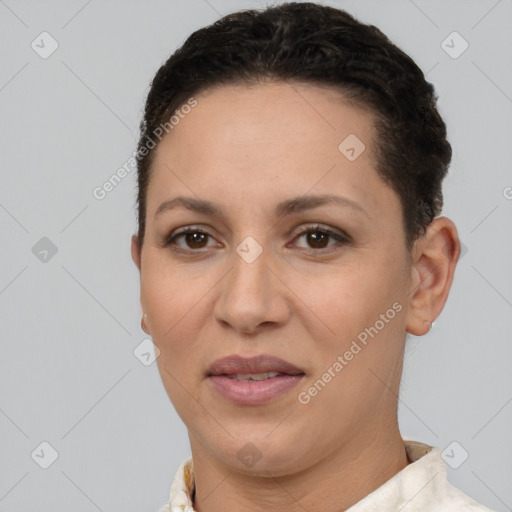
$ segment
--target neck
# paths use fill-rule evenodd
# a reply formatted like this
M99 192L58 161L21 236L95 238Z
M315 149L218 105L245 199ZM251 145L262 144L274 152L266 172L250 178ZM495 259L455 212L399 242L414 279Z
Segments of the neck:
M276 476L258 477L242 474L212 458L210 454L201 449L196 443L191 443L196 487L194 507L197 512L214 512L220 510L236 510L242 512L251 512L265 510L276 512L302 512L321 508L323 512L341 512L346 510L383 484L409 464L404 444L397 426L392 435L372 437L364 443L352 443L325 457L311 467L298 473Z

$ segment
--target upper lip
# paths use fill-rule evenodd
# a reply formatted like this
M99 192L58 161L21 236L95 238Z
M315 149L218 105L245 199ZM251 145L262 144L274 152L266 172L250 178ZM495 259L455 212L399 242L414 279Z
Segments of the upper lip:
M207 376L218 375L245 374L250 374L272 372L286 373L292 375L304 374L302 370L290 363L282 359L269 355L264 354L251 357L245 357L235 354L217 360L207 369Z

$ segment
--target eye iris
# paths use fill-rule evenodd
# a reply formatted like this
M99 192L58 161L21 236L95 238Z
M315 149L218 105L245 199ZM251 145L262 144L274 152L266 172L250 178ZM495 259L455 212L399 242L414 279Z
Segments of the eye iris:
M315 248L324 248L326 244L321 244L327 240L328 236L327 234L317 231L316 232L312 232L308 233L308 243L314 247ZM320 246L322 247L317 247L318 244L322 245Z
M302 236L306 236L308 244L314 249L321 249L326 247L329 239L332 235L329 233L318 229L314 230L308 231ZM209 235L200 231L191 231L193 230L182 233L181 235L185 240L188 247L192 249L198 249L203 248L206 241Z
M186 242L188 246L195 247L197 246L194 244L199 244L199 245L206 240L206 234L204 233L196 232L192 232L190 233L186 233L185 236Z

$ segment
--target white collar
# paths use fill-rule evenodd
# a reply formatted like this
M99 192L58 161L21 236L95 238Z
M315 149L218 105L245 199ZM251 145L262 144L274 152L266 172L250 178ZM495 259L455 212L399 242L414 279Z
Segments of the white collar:
M404 512L416 512L465 510L466 505L473 512L493 512L450 484L447 479L446 466L439 448L415 441L404 440L407 454L410 464L368 495L352 506L345 512L396 512L404 509ZM171 488L169 502L158 512L194 512L192 497L194 489L193 463L191 458L187 458L180 465L175 475Z

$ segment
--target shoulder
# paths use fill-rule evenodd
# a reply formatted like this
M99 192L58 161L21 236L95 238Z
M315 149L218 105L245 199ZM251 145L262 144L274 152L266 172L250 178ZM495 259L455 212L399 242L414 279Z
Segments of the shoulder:
M454 486L448 479L446 464L442 457L440 448L415 441L404 441L411 464L401 473L404 480L422 487L421 492L423 500L416 497L412 502L416 501L419 506L419 510L435 512L486 512L495 512L481 504L460 489Z
M439 507L435 509L440 512L452 512L456 510L460 512L496 512L491 509L483 505L467 494L447 481L446 480L444 487L444 493L440 498Z

